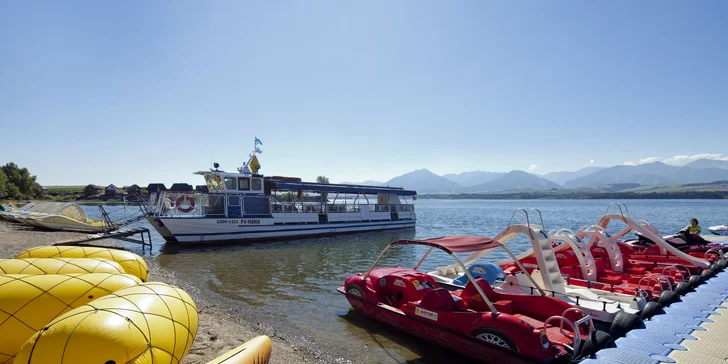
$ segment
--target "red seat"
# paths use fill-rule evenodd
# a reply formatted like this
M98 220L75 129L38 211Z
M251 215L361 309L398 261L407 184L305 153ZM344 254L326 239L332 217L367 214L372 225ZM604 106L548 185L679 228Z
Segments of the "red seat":
M622 283L623 282L623 278L619 275L613 275L607 274L599 278L599 281L603 283L609 284L613 284L617 285Z
M571 308L571 305L564 301L552 297L535 295L503 293L495 291L485 279L479 278L475 280L486 296L500 312L513 314L518 313L543 322L549 317L556 315L560 315L567 309ZM478 311L490 311L490 309L480 296L474 285L469 282L462 291L461 297L466 303L468 308Z
M493 302L493 303L496 308L499 312L502 312L512 314L517 313L516 307L515 303L511 300L500 300L498 301Z
M466 303L468 308L478 311L491 311L482 298L473 284L469 280L462 292L461 297ZM487 281L482 278L477 278L476 281L486 296L490 300L498 300L500 294L495 292Z
M631 274L638 275L642 275L646 274L646 268L644 267L638 267L634 266L636 267L630 267L625 269L625 272Z
M455 302L450 292L443 288L437 288L429 291L425 294L423 298L420 302L420 307L428 309L442 311L453 311L456 307Z

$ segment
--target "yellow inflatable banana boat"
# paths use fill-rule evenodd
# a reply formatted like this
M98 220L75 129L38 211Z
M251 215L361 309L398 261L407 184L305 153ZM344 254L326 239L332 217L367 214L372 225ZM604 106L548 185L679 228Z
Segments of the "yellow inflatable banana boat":
M60 315L113 292L126 288L132 288L142 283L137 277L126 274L90 273L86 274L0 275L0 363L11 363L12 359L24 343L52 320Z
M258 336L231 350L219 357L207 363L208 364L267 364L270 360L272 345L270 338L266 336Z
M148 272L148 268L143 258L131 252L123 250L110 248L89 247L77 246L42 246L29 249L17 255L16 258L20 259L29 258L55 258L59 257L66 258L98 258L111 260L120 264L124 269L126 273L139 277L143 282L147 282Z
M83 306L73 309L49 323L25 343L15 359L15 364L44 364L48 363L71 364L127 363L132 364L178 364L189 350L196 335L198 323L197 309L189 295L181 289L162 283L153 282L126 288L95 300Z
M107 259L87 258L27 258L25 259L0 259L0 274L56 274L101 273L108 273L125 274L124 269L116 262Z

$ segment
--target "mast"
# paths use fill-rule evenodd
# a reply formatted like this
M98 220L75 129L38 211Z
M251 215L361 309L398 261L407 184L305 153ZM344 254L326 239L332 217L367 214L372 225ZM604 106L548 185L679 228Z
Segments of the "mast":
M257 154L262 154L262 150L257 146L264 144L256 137L254 137L254 147L252 152L249 157L247 165L249 167L253 174L257 174L261 166L257 158Z

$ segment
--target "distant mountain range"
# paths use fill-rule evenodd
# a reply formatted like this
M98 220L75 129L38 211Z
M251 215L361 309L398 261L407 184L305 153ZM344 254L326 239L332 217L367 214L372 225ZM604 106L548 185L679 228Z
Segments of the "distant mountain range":
M493 180L506 174L507 173L501 172L469 171L471 172L465 172L458 174L448 174L441 176L449 180L457 183L464 187L470 187L485 183Z
M704 159L700 159L686 164L685 167L696 168L713 168L728 169L728 160L716 160Z
M384 185L394 187L404 187L408 189L413 189L420 193L438 193L442 192L447 193L453 193L458 192L462 189L461 185L446 178L435 174L426 169L419 169L394 178L386 182Z
M673 166L660 162L655 162L633 166L628 166L624 165L607 168L568 181L562 185L566 188L595 187L609 184L626 183L639 183L640 185L665 184L706 183L721 180L728 180L728 169L712 167L708 168L692 168L688 166Z
M542 177L558 184L562 185L571 180L588 175L599 170L604 169L603 167L586 167L579 170L575 171L552 172L544 175Z
M594 188L612 185L629 184L649 185L668 184L706 183L728 179L728 161L700 159L681 166L673 166L660 162L648 163L634 166L620 165L607 168L601 167L588 167L575 171L554 172L543 175L536 175L524 171L516 170L506 173L502 172L472 171L455 174L438 175L426 169L416 170L383 182L369 180L362 182L344 182L344 184L402 187L415 190L421 193L453 193L486 192L522 189Z
M517 189L552 188L560 188L561 186L554 182L538 176L519 170L515 170L487 182L476 185L469 188L469 192L485 192L502 190Z

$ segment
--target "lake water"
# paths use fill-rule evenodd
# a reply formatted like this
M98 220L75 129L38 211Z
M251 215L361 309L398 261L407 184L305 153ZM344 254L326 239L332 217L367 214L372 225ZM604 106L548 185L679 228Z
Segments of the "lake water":
M346 299L336 291L347 276L367 270L387 244L396 239L433 237L453 234L494 236L506 227L515 208L539 208L546 229L567 228L575 230L584 225L595 224L604 213L610 201L598 200L417 200L416 207L418 220L416 229L297 240L252 245L200 248L179 250L165 245L164 241L144 220L136 225L150 227L155 245L154 251L145 253L149 259L157 259L160 265L178 272L214 297L236 305L245 305L250 315L247 319L268 324L292 337L303 338L315 348L335 358L344 358L357 363L428 363L461 362L465 359L409 337L383 325L369 322L365 317L350 310ZM628 200L627 204L632 217L649 221L664 234L671 234L688 225L690 217L698 218L703 228L728 222L728 200ZM380 265L414 266L426 249L413 246L399 246L391 249ZM432 253L420 269L429 269L452 262L448 255ZM121 206L106 206L112 218L122 218L139 210L128 206L125 214ZM509 248L518 254L531 246L526 239L509 241ZM90 215L98 214L94 206L84 206ZM141 254L139 246L127 246ZM615 233L621 226L616 226L608 230ZM494 252L493 258L503 258ZM520 222L522 218L518 216L514 221Z

